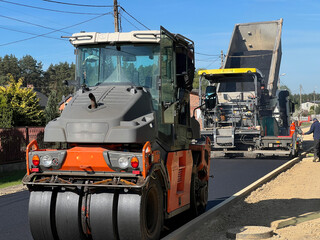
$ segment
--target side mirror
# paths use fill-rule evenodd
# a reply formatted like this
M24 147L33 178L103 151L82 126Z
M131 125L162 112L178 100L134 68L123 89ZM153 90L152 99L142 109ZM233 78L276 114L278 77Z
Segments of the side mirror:
M216 105L216 86L207 86L206 89L205 98L204 102L205 100L205 105L207 109L213 109Z

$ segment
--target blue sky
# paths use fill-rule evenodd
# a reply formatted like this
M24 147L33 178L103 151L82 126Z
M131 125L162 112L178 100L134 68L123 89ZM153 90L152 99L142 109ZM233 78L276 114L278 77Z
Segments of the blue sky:
M320 0L222 0L218 1L210 0L170 0L118 0L119 4L129 13L149 28L153 30L159 30L160 24L172 32L181 34L195 41L195 52L213 55L219 55L221 51L227 52L233 28L236 23L243 23L284 19L282 37L282 60L280 74L286 73L281 78L281 83L287 85L293 93L299 93L299 84L303 86L303 93L309 93L315 91L320 94L320 79L318 71L320 67L320 7ZM11 4L16 3L62 11L67 11L87 13L106 13L112 11L112 8L97 8L72 6L57 4L42 0L0 0L0 55L13 54L19 58L27 54L42 62L45 70L51 63L55 64L63 61L74 62L73 46L66 40L62 40L40 37L12 44L12 42L25 39L34 36L28 34L14 31L21 31L36 34L44 34L54 30L46 29L7 18L13 18L56 29L64 28L90 19L98 15L93 15L62 13L48 11ZM114 32L113 15L106 15L80 25L65 29L65 33L55 32L46 36L57 38L81 31ZM218 68L221 60L216 56L196 55L196 68ZM122 11L122 31L144 30L145 28L130 17ZM112 5L114 0L60 0L60 2L97 5Z

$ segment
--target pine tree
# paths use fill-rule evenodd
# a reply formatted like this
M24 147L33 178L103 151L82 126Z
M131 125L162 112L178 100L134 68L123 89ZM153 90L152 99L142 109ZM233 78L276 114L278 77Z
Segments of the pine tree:
M49 96L48 100L47 105L44 111L46 123L47 123L52 120L58 117L59 115L58 106L58 102L57 95L56 91L52 91Z

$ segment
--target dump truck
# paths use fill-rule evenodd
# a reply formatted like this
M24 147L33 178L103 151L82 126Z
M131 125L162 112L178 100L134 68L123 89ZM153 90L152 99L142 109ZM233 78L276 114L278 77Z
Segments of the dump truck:
M178 34L173 34L161 27L160 31L139 31L115 33L80 32L68 37L75 48L76 60L76 80L72 83L76 88L76 92L65 106L61 116L48 123L44 132L44 142L62 145L56 149L50 148L42 149L36 141L32 141L27 147L26 154L27 175L22 180L30 191L29 210L29 222L32 235L35 240L106 239L159 239L164 221L186 211L194 217L205 211L208 197L208 184L210 165L210 139L200 145L194 140L200 137L199 123L190 116L190 95L194 73L194 44L190 39Z
M200 104L203 114L203 129L200 135L211 137L213 150L220 151L229 156L240 155L244 153L251 153L256 156L267 155L296 155L299 148L298 134L290 131L291 115L295 107L289 99L289 91L278 89L279 72L281 56L281 39L282 19L276 21L239 24L235 26L227 55L222 69L202 70L198 72L200 76ZM208 83L204 99L201 92L203 83Z

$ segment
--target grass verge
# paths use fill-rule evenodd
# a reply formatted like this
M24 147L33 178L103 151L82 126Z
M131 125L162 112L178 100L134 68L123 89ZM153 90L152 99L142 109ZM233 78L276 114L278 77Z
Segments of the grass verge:
M0 173L0 189L11 186L15 186L16 185L21 184L22 179L26 173L26 170L18 170L16 171L12 171L8 172Z

